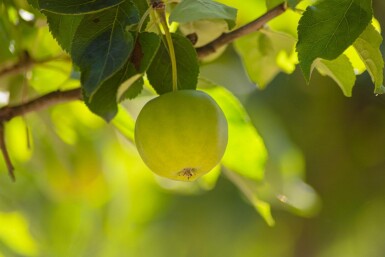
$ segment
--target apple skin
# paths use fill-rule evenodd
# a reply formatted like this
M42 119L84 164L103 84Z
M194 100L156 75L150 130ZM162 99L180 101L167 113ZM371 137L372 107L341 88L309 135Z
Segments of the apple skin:
M163 177L175 180L186 181L193 181L213 169L220 161L226 149L228 138L228 128L227 121L223 112L214 100L207 94L201 91L193 90L180 90L161 95L149 101L143 108L139 114L135 126L135 140L138 151L145 164L155 173Z

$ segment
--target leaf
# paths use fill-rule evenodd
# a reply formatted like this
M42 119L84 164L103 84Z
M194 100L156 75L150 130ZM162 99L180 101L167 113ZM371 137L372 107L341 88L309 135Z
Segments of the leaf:
M234 172L224 169L224 172L229 179L233 183L238 187L247 198L269 226L274 226L275 224L274 218L272 217L270 204L266 202L259 199L257 191L257 185L256 181L250 180L237 174Z
M136 70L132 64L128 62L125 67L116 73L111 77L101 84L99 89L92 97L92 98L84 94L84 100L89 109L94 113L102 117L108 122L115 116L118 110L117 103L117 92L120 85L127 79L136 74Z
M118 101L121 102L127 99L133 99L139 95L143 89L144 80L140 74L137 74L137 76L133 76L133 82L130 81L127 83L128 85L124 91L120 95L118 92Z
M184 0L177 5L171 13L169 20L171 22L176 22L183 23L207 19L224 19L228 24L229 29L231 29L235 26L235 22L237 14L237 10L236 9L220 3L209 0Z
M71 52L71 45L76 31L83 17L82 15L61 15L53 13L44 12L47 18L47 23L48 21L50 31L61 47L67 52Z
M316 61L316 65L315 65L317 69L322 75L326 75L332 78L339 86L342 90L345 96L351 97L354 84L355 84L356 76L354 72L354 69L347 56L343 54L332 61L320 59Z
M75 63L79 66L82 73L81 78L82 86L86 95L91 96L95 93L103 82L119 70L126 62L134 47L134 39L131 34L125 31L126 25L138 22L139 16L136 7L130 3L127 2L116 7L94 14L86 15L79 25L74 37L71 51L71 55Z
M307 80L310 79L313 63L317 58L321 58L329 60L333 60L342 54L357 38L365 29L371 20L372 14L371 1L367 0L329 0L327 1L321 1L314 5L307 8L300 20L298 28L298 37L297 50L301 68Z
M124 67L103 83L101 85L97 91L93 94L92 98L86 95L84 98L85 102L91 111L105 119L108 123L115 116L118 110L118 102L127 99L135 98L141 91L143 87L143 81L142 76L152 60L154 55L155 55L160 43L160 38L156 34L144 32L139 34L135 46L133 53L129 61L128 60Z
M277 62L279 56L283 53L287 55L293 55L295 44L295 39L289 35L272 31L263 30L258 32L250 34L239 39L235 43L236 48L252 81L256 83L259 88L264 88L282 69ZM294 66L297 59L293 59L289 65ZM293 69L284 69L289 73L295 70ZM291 61L289 57L287 61Z
M222 164L231 170L245 177L255 180L262 180L264 176L264 167L267 156L267 152L262 139L257 132L239 101L228 91L222 87L214 86L208 82L203 82L201 81L199 86L204 88L204 91L214 98L223 111L228 122L228 145L224 156L222 160Z
M181 35L172 34L173 44L174 44L177 66L178 89L195 89L196 87L199 71L199 66L196 52L190 41ZM147 76L151 84L157 93L160 94L166 93L172 91L172 74L170 57L167 49L164 44L161 44L155 57L147 71Z
M91 0L93 1L85 0L37 0L38 9L42 11L46 11L61 14L83 14L95 12L100 11L104 9L111 8L125 2L125 0Z
M131 57L131 60L134 65L136 69L137 73L129 79L119 88L118 97L119 101L122 101L126 99L132 99L136 97L142 91L143 87L143 81L142 77L150 65L154 58L160 45L161 39L157 34L153 33L144 32L139 34L134 50Z
M363 33L356 40L353 45L360 57L364 63L375 85L375 93L379 94L384 93L383 84L383 77L384 61L380 50L380 46L382 42L382 37L380 33L376 31L372 25L369 25Z

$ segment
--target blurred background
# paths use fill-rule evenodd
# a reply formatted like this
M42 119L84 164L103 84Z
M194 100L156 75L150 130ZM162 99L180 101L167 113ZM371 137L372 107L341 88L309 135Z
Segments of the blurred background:
M113 124L108 124L88 111L84 104L77 102L65 104L13 120L7 124L7 142L16 170L17 181L13 184L6 173L6 167L2 159L0 165L0 257L41 256L70 257L118 257L122 256L153 257L379 257L385 256L385 96L373 94L374 87L367 73L359 75L351 98L346 98L332 79L314 72L309 86L298 67L291 75L281 73L263 90L257 89L247 78L233 48L229 47L219 59L202 66L201 74L232 91L243 104L253 123L264 140L269 155L266 165L265 182L261 182L258 190L261 198L271 203L275 226L269 226L234 184L222 172L215 185L197 188L171 184L154 176L142 163L133 144L117 131ZM41 94L51 91L60 84L60 88L72 88L79 85L76 79L67 80L45 70L68 69L58 63L52 62L33 70L27 82L24 75L0 80L0 87L10 91L10 102L20 102L25 93L25 83L32 85L30 91ZM23 36L32 38L24 43L36 54L45 55L44 48L51 53L60 50L46 30L33 31L23 27ZM297 203L285 204L284 196L277 195L273 200L265 184L278 185L285 176L291 176L291 172L298 174L306 183L294 181L299 186L291 187ZM374 12L381 25L385 29L385 1L373 0ZM145 95L123 105L134 117L148 97ZM13 60L0 51L2 60ZM125 126L130 127L134 124L126 121ZM55 85L46 82L56 80Z

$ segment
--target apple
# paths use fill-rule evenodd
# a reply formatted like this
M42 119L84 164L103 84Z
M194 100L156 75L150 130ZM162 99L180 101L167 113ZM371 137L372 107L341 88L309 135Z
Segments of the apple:
M135 140L138 151L145 164L155 173L163 177L175 180L188 181L193 181L213 169L220 161L226 149L228 136L228 126L224 113L213 99L207 94L201 91L193 90L180 90L163 94L149 101L141 110L136 121L135 128Z

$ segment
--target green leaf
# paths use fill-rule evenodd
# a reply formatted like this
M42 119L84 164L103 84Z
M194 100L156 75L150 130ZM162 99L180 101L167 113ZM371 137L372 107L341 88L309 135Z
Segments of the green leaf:
M227 148L224 156L222 160L222 164L231 170L247 178L259 181L263 179L264 175L264 167L267 157L267 152L262 139L257 132L241 104L230 92L219 86L214 86L208 82L200 81L199 87L204 88L204 91L214 98L223 111L228 122L228 131L229 135Z
M125 0L95 0L91 1L87 0L37 0L38 8L42 11L46 11L61 14L82 14L96 12L105 9L113 7L125 2Z
M90 110L103 118L108 122L116 115L118 108L117 102L127 99L135 98L141 91L143 87L143 81L142 76L152 60L160 44L160 38L156 34L144 32L139 34L131 57L124 67L103 83L101 85L98 90L94 93L92 97L85 96L85 101Z
M288 56L294 54L295 39L287 34L264 30L247 35L237 40L235 44L236 49L240 56L252 81L256 83L258 87L263 88L283 69L280 66L277 61L282 54ZM288 65L293 67L290 69L284 69L288 73L293 72L294 70L296 59L294 58L288 58Z
M274 218L272 217L270 204L266 202L261 200L258 196L257 188L258 184L254 181L246 178L239 175L234 172L224 169L224 172L229 180L237 186L247 198L269 226L274 226L275 224Z
M126 82L123 84L127 84L127 86L125 86L125 90L120 95L118 99L119 102L123 101L127 99L131 99L130 100L135 98L142 92L143 88L144 81L140 73L135 76L133 76L131 82L130 79Z
M352 94L352 90L355 83L356 77L353 66L350 62L348 57L343 54L337 58L331 61L327 60L320 59L316 61L315 66L322 75L326 75L332 78L339 86L342 90L345 96L350 97Z
M136 70L132 64L128 62L125 67L101 84L99 89L92 97L92 98L84 94L84 100L89 109L94 113L102 117L108 122L115 116L118 110L117 103L117 92L120 85L127 79L136 74Z
M47 18L47 23L48 21L50 31L61 47L67 52L71 52L71 45L76 31L83 17L82 15L61 15L53 13L44 12Z
M357 38L365 29L371 20L372 14L371 1L367 0L328 0L326 1L321 1L314 5L307 8L300 20L298 28L298 37L297 50L301 68L307 80L310 79L313 63L317 58L321 58L329 60L333 60L342 54Z
M125 64L131 53L134 47L134 39L132 35L125 30L127 25L138 22L139 17L137 9L133 4L126 2L126 3L110 9L94 14L86 15L79 25L74 37L71 51L71 55L75 63L79 66L82 73L81 78L82 85L86 95L91 96L96 92L101 84L119 70Z
M383 84L383 77L384 61L380 50L380 46L382 42L382 37L380 33L370 24L363 33L356 40L353 45L360 57L364 63L375 85L375 93L379 94L384 93Z
M161 40L161 37L154 33L145 32L138 34L138 39L136 43L134 51L133 51L131 59L135 66L137 71L140 73L144 73L148 69L154 58L159 48Z
M160 45L161 39L157 34L153 33L144 32L139 34L134 50L131 57L131 60L135 67L137 72L138 73L134 75L129 79L119 88L118 97L119 101L122 101L126 99L132 99L139 95L143 88L144 81L143 81L142 77L150 65L154 58Z
M172 34L173 44L174 44L177 66L178 89L195 89L196 87L199 71L199 66L196 52L190 41L181 35ZM172 73L170 56L167 49L164 44L161 44L155 57L147 71L147 75L150 82L158 94L166 93L172 91Z
M209 0L184 0L177 5L171 13L169 20L171 22L176 22L183 23L207 19L224 19L228 24L229 29L231 29L235 26L235 22L237 14L237 10L236 9L220 3Z

